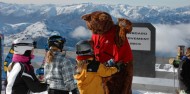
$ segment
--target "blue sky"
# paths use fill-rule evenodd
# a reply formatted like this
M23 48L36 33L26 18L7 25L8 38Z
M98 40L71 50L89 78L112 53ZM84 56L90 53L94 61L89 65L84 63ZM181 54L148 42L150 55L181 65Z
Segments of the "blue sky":
M190 5L190 0L0 0L0 2L10 3L25 4L59 4L64 5L80 3L87 3L89 2L103 4L127 4L133 6L144 6L148 5L165 6L172 7L172 8L185 6Z

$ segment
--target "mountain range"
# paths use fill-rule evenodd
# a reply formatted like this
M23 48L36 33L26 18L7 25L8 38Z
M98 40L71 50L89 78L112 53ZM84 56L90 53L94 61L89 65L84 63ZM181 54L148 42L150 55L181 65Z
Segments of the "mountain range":
M164 24L172 24L170 25L179 24L185 24L190 23L190 6L176 8L153 6L133 6L121 4L115 5L101 4L85 3L69 5L56 5L50 4L44 5L22 4L11 4L0 2L0 33L5 36L4 40L5 46L10 46L15 38L27 35L31 36L36 40L38 44L37 48L44 48L46 44L47 38L52 35L60 35L64 36L67 40L66 44L67 48L71 48L75 45L78 40L90 38L90 31L86 27L85 20L84 22L81 18L82 15L96 11L104 11L109 13L112 17L115 23L117 22L117 18L126 18L135 23L141 23Z

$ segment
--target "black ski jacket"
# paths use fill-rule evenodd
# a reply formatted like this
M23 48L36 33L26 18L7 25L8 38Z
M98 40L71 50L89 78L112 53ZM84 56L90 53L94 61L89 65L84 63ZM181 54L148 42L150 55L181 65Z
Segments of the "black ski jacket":
M183 79L181 79L187 88L190 89L190 59L188 59L185 55L182 59L182 64L183 62L182 69L181 74L180 74L182 78Z
M6 94L29 94L30 92L31 91L35 93L38 92L46 91L48 87L48 85L43 83L40 83L36 77L34 73L34 71L33 67L29 64L27 63L25 64L17 62L15 62L11 63L10 65L14 63L14 64L11 71L9 72L7 72L7 79Z

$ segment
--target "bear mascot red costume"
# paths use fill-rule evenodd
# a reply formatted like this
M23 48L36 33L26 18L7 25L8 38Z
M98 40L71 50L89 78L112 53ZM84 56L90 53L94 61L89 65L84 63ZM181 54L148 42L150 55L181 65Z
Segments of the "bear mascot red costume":
M114 25L111 15L103 11L96 11L91 13L83 15L81 19L85 20L87 26L92 32L92 34L91 41L95 56L96 59L102 63L104 63L112 59L114 60L115 64L123 64L123 68L117 73L107 78L103 78L103 83L105 91L105 94L132 94L132 88L131 90L133 75L133 62L132 64L133 58L132 51L129 44L126 34L131 32L132 30L132 24L129 20L122 18L118 18L118 23Z

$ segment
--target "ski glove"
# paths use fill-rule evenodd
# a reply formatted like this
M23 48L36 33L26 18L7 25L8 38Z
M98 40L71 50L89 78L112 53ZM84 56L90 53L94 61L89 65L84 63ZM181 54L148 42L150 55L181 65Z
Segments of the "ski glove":
M118 70L118 72L123 71L125 68L125 64L123 63L116 63L115 66Z
M115 66L115 63L113 59L111 59L106 62L106 67L111 67Z

